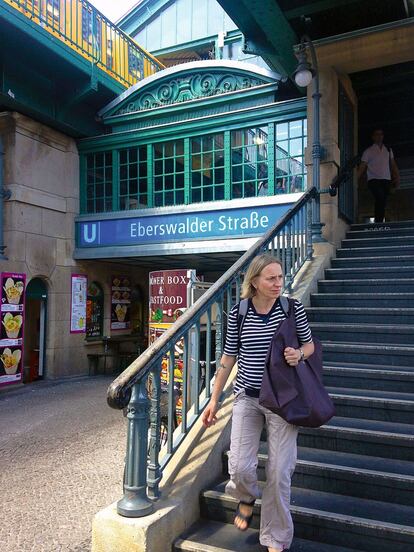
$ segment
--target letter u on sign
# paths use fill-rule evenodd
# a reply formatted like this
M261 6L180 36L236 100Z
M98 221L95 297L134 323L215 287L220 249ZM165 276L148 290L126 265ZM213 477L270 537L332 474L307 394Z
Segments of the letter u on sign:
M96 241L97 233L97 227L96 223L91 223L93 224L85 224L83 227L83 239L85 243L93 243Z

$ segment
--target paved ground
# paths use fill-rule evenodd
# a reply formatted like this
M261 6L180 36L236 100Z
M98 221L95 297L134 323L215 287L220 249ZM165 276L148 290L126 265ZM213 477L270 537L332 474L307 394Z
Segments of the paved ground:
M39 382L0 395L0 550L6 552L86 552L90 550L91 519L97 511L120 497L126 434L122 411L111 410L106 404L105 393L110 380L103 377L85 378L57 383Z

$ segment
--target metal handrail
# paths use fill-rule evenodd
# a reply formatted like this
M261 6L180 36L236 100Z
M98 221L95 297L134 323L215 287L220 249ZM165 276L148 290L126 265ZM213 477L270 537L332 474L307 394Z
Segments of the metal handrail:
M163 68L163 64L138 44L127 34L108 19L96 8L86 0L3 0L3 2L11 6L83 56L97 64L101 69L126 87L130 86Z
M154 510L152 500L159 496L159 485L163 470L210 399L212 375L212 348L216 363L220 360L223 348L224 317L240 299L241 278L248 265L257 254L265 252L278 256L282 263L285 279L285 290L290 291L294 277L305 261L313 258L312 225L316 202L320 200L316 188L312 186L283 217L260 238L162 335L110 384L107 394L107 402L112 408L121 409L128 405L128 439L123 498L117 504L117 513L130 517L137 517L149 514ZM168 423L167 442L160 460L161 392L161 372L163 361L168 367ZM176 428L175 419L175 345L183 341L182 402L181 423ZM200 351L205 349L205 365L204 390L200 384ZM201 335L205 335L205 347L201 346ZM150 420L150 441L148 449L148 424ZM152 386L149 398L147 384L149 380Z
M361 155L356 155L350 159L343 165L340 168L337 174L333 179L328 189L329 193L332 197L336 196L337 191L342 184L344 182L348 179L351 174L353 170L361 161Z

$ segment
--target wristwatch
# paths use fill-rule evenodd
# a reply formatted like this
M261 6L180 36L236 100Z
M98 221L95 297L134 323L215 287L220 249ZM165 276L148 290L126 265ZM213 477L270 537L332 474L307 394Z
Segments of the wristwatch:
M300 353L301 357L300 355L300 361L303 361L305 358L304 352L302 348L299 348Z

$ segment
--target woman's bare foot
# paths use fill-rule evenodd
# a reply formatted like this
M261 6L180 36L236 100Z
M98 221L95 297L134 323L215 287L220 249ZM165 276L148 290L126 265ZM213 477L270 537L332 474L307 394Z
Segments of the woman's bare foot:
M247 529L249 523L238 515L236 515L234 521L234 525L239 529L243 531ZM240 513L247 517L251 515L253 510L253 505L250 505L241 503L239 506Z

